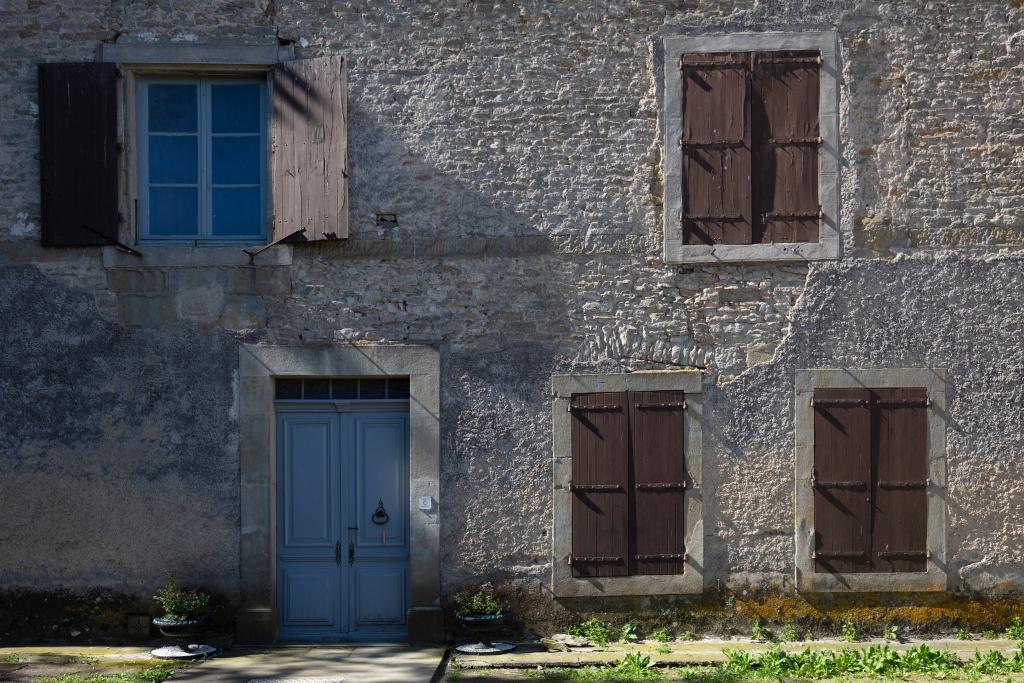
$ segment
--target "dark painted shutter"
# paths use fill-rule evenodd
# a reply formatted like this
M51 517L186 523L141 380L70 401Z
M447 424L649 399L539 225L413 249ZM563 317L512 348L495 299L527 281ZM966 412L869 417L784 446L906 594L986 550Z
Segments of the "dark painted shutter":
M750 244L752 239L751 158L749 78L749 53L719 53L686 55L682 59L683 109L682 154L684 193L682 222L684 244Z
M875 399L874 410L877 438L875 506L873 533L873 545L875 572L922 572L927 570L927 390L922 388L873 389Z
M329 56L277 64L272 69L272 165L271 177L274 215L271 241L305 241L346 238L348 233L347 168L347 79L342 56Z
M41 179L41 215L42 243L47 246L80 246L112 244L118 237L117 73L115 63L42 63L38 66Z
M871 421L870 391L866 389L819 389L814 392L814 464L813 483L814 497L815 569L820 572L859 573L871 571L870 555Z
M633 491L635 509L633 539L634 575L683 574L685 563L685 491L687 484L684 449L684 396L682 392L630 392L630 427L632 447Z
M815 52L757 53L754 61L753 80L752 119L754 146L753 163L754 242L817 242L819 235L819 152L820 142L819 119L819 82L820 56Z
M572 478L570 486L572 495L572 554L570 559L574 577L607 576L623 576L629 574L628 509L629 487L628 456L628 407L626 393L597 393L574 396L571 401L572 425Z

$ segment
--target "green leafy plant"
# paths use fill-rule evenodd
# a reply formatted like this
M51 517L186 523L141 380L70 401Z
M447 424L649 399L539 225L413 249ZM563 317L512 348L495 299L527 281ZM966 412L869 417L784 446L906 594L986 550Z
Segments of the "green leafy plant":
M985 630L979 633L980 639L989 640L993 640L998 638L997 632L993 630Z
M856 642L860 640L862 636L861 632L853 622L849 621L845 621L842 625L841 629L840 640L847 642Z
M785 625L779 632L778 637L781 642L796 642L802 640L802 634L797 628L791 625Z
M677 635L677 639L683 641L692 641L697 639L697 637L692 630L684 630Z
M667 628L662 627L654 630L649 635L650 639L660 643L666 643L672 641L671 635Z
M587 638L592 642L601 646L607 645L613 639L613 632L610 626L605 622L597 618L591 618L578 625L570 627L567 631L568 635L582 636Z
M669 654L672 652L672 648L668 646L663 644L659 644L655 649L656 652L660 654Z
M153 597L163 611L162 618L167 620L178 621L198 620L206 617L209 611L209 603L210 599L207 594L194 590L186 590L179 588L172 577L168 577L167 584L156 593Z
M627 623L621 627L619 640L623 642L634 642L638 640L637 628L635 624Z
M490 583L485 583L478 586L467 586L455 594L454 599L457 613L461 616L486 616L503 614L503 607L495 595L493 587Z
M1024 621L1022 621L1020 617L1014 617L1010 624L1006 629L1004 633L1004 637L1011 640L1020 641L1024 642Z
M957 632L956 637L958 640L967 641L973 640L974 636L968 629L964 628L960 628Z
M740 650L725 650L724 653L727 658L724 668L731 672L739 674L748 673L752 671L757 664L758 658L749 652Z
M768 642L773 641L775 637L773 632L766 626L762 625L760 621L755 621L752 627L751 634L751 640Z
M888 641L900 641L901 639L899 635L899 627L893 624L886 627L883 632L883 638Z
M661 675L657 671L653 670L653 664L650 656L635 652L626 654L614 667L616 674L629 680L643 680L660 679Z

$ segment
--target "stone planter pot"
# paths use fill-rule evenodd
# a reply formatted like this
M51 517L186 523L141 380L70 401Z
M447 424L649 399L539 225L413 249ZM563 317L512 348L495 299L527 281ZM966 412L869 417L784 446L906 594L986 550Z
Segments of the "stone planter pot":
M209 624L209 618L204 618L189 620L171 620L160 618L153 618L152 623L157 626L164 636L180 640L180 644L154 649L151 653L154 657L165 659L194 659L211 655L217 650L210 645L194 644L189 644L187 640L199 636L205 632Z
M474 644L458 646L456 650L468 654L494 654L511 651L516 646L510 643L492 642L490 636L501 629L505 625L507 614L502 613L495 615L469 615L457 614L457 619L463 628L479 638L479 642Z
M160 618L153 618L152 623L159 628L160 632L165 636L173 638L188 638L201 635L204 633L209 624L209 618L204 618L189 620L171 620Z

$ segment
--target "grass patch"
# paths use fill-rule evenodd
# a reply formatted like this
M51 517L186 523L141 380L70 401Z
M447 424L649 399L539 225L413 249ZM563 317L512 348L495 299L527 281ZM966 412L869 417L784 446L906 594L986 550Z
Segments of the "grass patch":
M67 674L56 677L39 679L36 683L161 683L169 678L173 672L173 668L163 665L158 665L140 669L136 671L111 674Z
M591 642L600 646L606 646L614 637L613 631L610 625L597 618L591 618L579 625L569 627L567 630L568 635L587 637Z
M12 655L0 655L0 663L16 663L20 661L18 655L10 654Z

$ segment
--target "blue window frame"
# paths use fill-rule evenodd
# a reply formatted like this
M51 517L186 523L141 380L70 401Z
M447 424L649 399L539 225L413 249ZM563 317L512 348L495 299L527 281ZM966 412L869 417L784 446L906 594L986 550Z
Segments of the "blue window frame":
M140 241L188 243L211 242L256 242L266 240L267 192L266 81L249 79L199 78L187 79L153 78L140 80L137 91L138 211Z

